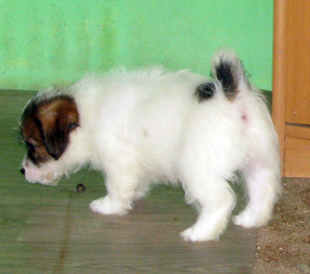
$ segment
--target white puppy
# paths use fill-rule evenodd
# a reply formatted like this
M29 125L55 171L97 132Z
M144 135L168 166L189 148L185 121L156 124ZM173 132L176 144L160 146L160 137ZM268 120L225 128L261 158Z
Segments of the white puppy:
M92 211L102 214L124 214L132 208L133 202L145 195L151 182L162 181L182 184L186 194L187 203L196 205L199 211L199 217L194 225L180 234L185 240L196 241L216 240L225 228L235 205L235 196L228 182L234 180L236 171L242 172L248 194L248 203L245 209L233 219L236 224L245 227L258 227L264 225L271 218L273 207L280 192L280 169L277 137L266 105L260 93L252 88L245 76L241 62L234 53L221 51L215 57L213 63L213 79L186 71L174 72L165 72L159 67L128 72L124 70L113 72L103 77L89 76L63 90L49 90L40 94L28 103L23 111L21 123L21 134L29 150L22 163L22 170L28 182L55 185L63 175L68 175L87 165L106 174L107 196L94 201L90 205Z

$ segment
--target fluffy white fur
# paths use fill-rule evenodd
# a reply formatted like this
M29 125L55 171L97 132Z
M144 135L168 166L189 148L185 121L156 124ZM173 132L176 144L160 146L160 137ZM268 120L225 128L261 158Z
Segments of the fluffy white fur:
M81 80L62 93L71 95L75 99L80 117L80 125L70 135L70 142L64 154L57 160L52 160L38 167L25 157L23 165L28 182L55 185L61 176L70 174L87 165L106 174L107 196L94 201L90 205L91 211L103 214L126 214L132 207L134 201L145 195L151 182L160 180L173 183L181 183L185 190L187 202L198 205L199 215L197 223L180 234L185 240L196 241L216 240L225 228L235 204L235 197L227 181L233 180L237 170L243 174L248 192L248 203L243 212L233 218L234 223L247 228L262 226L271 218L273 208L280 190L280 172L277 139L268 109L260 93L248 84L241 65L234 54L220 52L214 59L214 67L223 59L233 64L239 92L233 100L228 100L223 91L221 81L185 71L175 72L166 72L157 67L130 72L119 70L103 77L89 76ZM214 81L216 88L214 95L200 103L194 93L198 85ZM56 95L51 90L40 95L47 98Z

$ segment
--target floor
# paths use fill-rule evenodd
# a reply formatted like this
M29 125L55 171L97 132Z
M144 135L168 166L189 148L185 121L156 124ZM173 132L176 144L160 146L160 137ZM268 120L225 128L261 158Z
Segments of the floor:
M178 234L195 222L196 214L192 208L185 205L182 188L173 188L169 186L158 186L152 190L149 196L138 202L130 214L125 216L100 216L93 213L87 207L91 201L104 195L104 182L101 174L88 171L82 171L68 179L63 180L55 187L27 183L19 171L19 166L25 151L23 147L18 141L18 124L20 113L25 103L35 93L1 90L0 95L0 135L1 149L0 166L2 175L0 197L0 273L76 273L179 273L234 273L243 274L252 273L258 230L247 230L230 224L218 242L191 243L183 241ZM77 192L75 186L82 182L87 188L85 192Z
M268 225L259 230L259 234L255 259L254 270L255 274L310 274L310 233L309 229L310 225L310 178L282 178L283 190L279 200L275 207L273 218Z

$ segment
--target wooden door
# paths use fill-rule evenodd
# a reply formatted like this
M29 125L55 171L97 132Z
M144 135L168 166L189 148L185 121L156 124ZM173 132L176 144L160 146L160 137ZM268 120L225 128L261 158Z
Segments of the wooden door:
M291 177L310 177L310 0L275 0L274 51L273 117L278 131L283 162L283 170L284 176Z

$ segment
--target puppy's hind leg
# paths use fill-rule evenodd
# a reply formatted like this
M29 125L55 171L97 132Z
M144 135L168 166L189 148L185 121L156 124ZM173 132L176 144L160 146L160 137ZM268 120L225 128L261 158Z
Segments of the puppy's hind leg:
M246 182L246 186L248 194L248 203L245 209L238 215L233 218L234 224L242 226L248 228L256 227L260 227L267 224L267 222L271 219L272 215L273 208L277 200L281 190L281 187L279 182L279 178L276 171L272 168L266 166L262 163L254 163L244 171L244 177Z
M255 131L260 136L250 136L255 141L250 144L250 151L247 162L242 172L244 177L248 194L248 203L245 209L233 219L234 223L241 226L249 228L252 227L259 227L265 225L269 221L272 216L273 208L281 192L280 160L279 155L276 136L270 124L269 128L265 126L260 129Z
M248 203L245 209L237 216L233 220L235 224L248 228L253 227L259 227L265 225L269 221L272 216L273 207L277 201L281 191L281 185L280 160L277 137L273 126L269 112L264 102L262 102L260 97L257 97L252 101L250 117L248 121L248 128L247 132L248 138L248 154L246 158L246 162L242 171L245 181L248 194Z
M235 197L227 181L221 178L217 178L209 181L192 181L185 186L186 194L190 196L190 202L195 202L196 200L201 207L197 222L191 227L187 229L180 234L183 239L187 241L202 241L217 240L226 227L228 221L235 204Z

